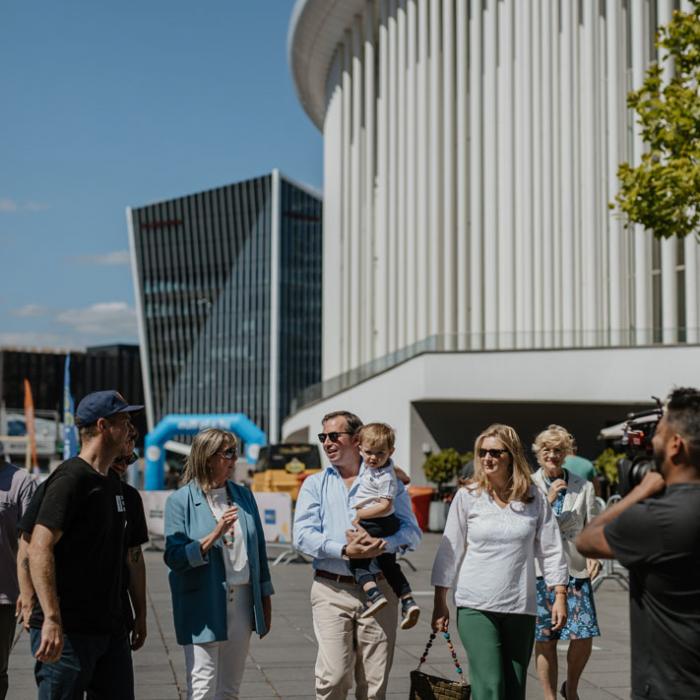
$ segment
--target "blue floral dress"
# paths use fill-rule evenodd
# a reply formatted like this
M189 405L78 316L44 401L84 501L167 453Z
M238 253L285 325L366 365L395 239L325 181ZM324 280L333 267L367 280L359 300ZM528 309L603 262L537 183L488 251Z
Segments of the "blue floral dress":
M554 589L548 591L543 578L538 576L537 583L537 598L536 641L544 641L582 639L600 636L591 582L589 578L578 578L570 577L567 589L567 623L560 631L552 631L551 612L555 597ZM558 494L552 508L557 517L561 516L566 489L562 489ZM549 488L552 482L544 476L545 484ZM565 478L568 482L568 472L564 469Z

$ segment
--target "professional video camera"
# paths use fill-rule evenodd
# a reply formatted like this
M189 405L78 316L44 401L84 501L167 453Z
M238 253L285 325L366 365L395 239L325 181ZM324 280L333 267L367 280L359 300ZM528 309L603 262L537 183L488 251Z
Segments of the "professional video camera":
M618 472L618 492L623 497L639 484L648 472L656 469L653 457L652 439L663 412L661 401L653 396L657 404L655 408L645 411L629 414L627 419L622 428L622 435L619 443L625 454L624 458L620 459L617 466Z

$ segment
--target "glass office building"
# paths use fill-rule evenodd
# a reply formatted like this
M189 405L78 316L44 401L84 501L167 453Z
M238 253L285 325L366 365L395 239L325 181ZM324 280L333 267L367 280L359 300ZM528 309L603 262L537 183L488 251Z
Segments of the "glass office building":
M322 199L317 193L286 178L276 170L268 175L199 193L127 210L138 315L148 421L151 428L165 415L175 413L244 413L268 434L270 442L278 440L280 424L289 411L291 399L303 388L321 379Z

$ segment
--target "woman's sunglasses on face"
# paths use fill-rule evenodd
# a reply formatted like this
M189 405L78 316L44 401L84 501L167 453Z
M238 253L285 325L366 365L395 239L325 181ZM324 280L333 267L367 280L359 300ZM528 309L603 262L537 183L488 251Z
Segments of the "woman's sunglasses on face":
M332 431L334 432L323 433L319 433L317 436L320 443L324 443L328 439L334 443L338 442L340 435L352 435L352 433L348 431Z
M219 454L228 460L236 459L238 455L237 448L228 448L228 449L221 451L217 454Z
M478 455L481 459L488 455L495 459L499 459L503 454L509 454L509 451L505 449L482 449L484 448L478 450Z

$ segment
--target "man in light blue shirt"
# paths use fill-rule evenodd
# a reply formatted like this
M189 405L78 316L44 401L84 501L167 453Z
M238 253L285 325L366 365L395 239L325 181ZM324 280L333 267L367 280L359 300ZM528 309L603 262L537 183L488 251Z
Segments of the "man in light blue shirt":
M318 700L345 700L352 684L352 670L355 670L356 697L377 700L384 698L393 656L398 614L398 601L376 567L378 584L390 603L371 617L361 617L365 609L363 593L351 574L346 558L372 559L385 551L401 552L413 549L420 543L421 533L411 509L410 498L402 484L398 485L395 512L402 526L396 534L384 539L373 538L361 530L353 531L354 511L349 504L358 486L357 477L363 468L356 435L363 422L352 413L340 411L326 415L322 421L323 431L318 436L331 465L304 481L296 505L294 528L294 547L313 558L314 580L310 591L315 634L319 647L316 665L316 696Z

